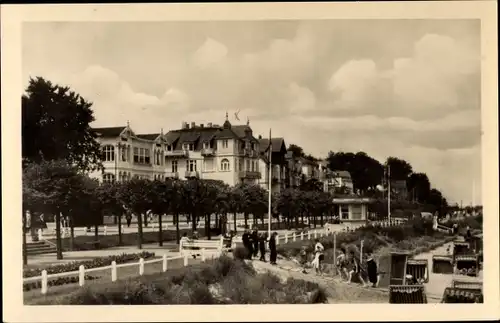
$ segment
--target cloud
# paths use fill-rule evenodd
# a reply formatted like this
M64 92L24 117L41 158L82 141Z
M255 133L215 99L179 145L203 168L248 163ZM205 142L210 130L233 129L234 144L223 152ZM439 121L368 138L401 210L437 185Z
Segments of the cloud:
M159 23L102 23L28 24L23 30L23 77L40 75L58 83L67 84L95 104L96 125L107 126L123 124L129 119L136 132L149 132L179 128L182 121L202 123L223 123L227 110L232 122L243 123L248 116L255 134L267 135L270 127L274 136L283 136L287 142L302 145L307 152L320 157L325 157L329 150L364 151L381 160L391 155L407 159L418 171L427 172L435 184L455 199L467 199L471 178L480 172L478 148L480 144L480 52L479 23L469 21L388 21L320 20L310 21L214 23L193 22ZM240 122L235 121L232 114L239 110Z
M208 68L214 65L219 63L225 59L228 53L227 47L223 43L218 42L211 38L208 38L200 48L194 53L192 58L194 65L202 69Z

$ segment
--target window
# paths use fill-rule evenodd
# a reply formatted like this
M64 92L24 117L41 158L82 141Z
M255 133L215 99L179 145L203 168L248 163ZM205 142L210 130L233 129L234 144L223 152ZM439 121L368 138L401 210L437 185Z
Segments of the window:
M114 146L110 145L107 145L102 148L102 157L103 161L107 162L110 161L114 161Z
M146 148L140 148L134 147L134 163L145 164L150 164L150 150Z
M183 150L188 150L189 146L187 143L184 143L183 146Z
M253 142L251 145L251 150L255 150L255 145Z
M341 205L340 212L341 210L341 219L349 219L349 209L348 205Z
M221 164L221 171L229 171L230 169L230 163L228 159L222 159Z
M250 171L250 161L248 158L246 161L246 171Z
M161 151L157 150L155 152L155 164L157 165L161 165L162 158L161 153Z
M186 170L190 172L195 172L196 170L196 160L186 160Z
M238 162L239 165L238 166L239 171L243 171L244 169L243 164L244 166L244 161L243 159L239 159Z
M103 176L103 182L106 183L110 183L114 182L115 179L114 174L108 173L104 173Z
M194 144L192 143L189 144L189 149L190 151L194 151Z
M172 173L177 173L178 171L178 162L177 160L173 160L172 163L171 169Z
M223 140L222 143L222 148L228 148L228 140Z
M167 145L167 151L172 151L172 146L171 145Z
M203 149L208 149L209 147L209 143L208 142L204 142L203 145Z

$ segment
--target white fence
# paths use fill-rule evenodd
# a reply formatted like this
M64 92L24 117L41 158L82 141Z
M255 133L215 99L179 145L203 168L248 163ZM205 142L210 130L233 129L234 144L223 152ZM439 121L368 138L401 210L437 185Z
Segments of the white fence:
M138 267L138 274L142 276L144 273L145 264L162 263L162 272L166 272L168 268L168 262L173 260L184 259L183 265L188 267L188 253L182 256L168 257L165 253L162 258L147 260L140 258L138 262L134 263L130 263L118 264L114 261L108 266L86 269L82 264L77 271L66 272L54 274L48 274L46 270L41 271L41 276L38 276L23 278L23 283L27 283L41 281L41 293L46 294L48 290L48 281L51 279L78 275L79 279L79 286L82 287L85 283L85 274L93 272L100 272L109 270L111 274L111 281L114 282L118 279L117 268L130 267ZM219 257L221 252L217 251L207 252L204 248L200 250L201 256L201 260L204 261L209 257L212 259Z

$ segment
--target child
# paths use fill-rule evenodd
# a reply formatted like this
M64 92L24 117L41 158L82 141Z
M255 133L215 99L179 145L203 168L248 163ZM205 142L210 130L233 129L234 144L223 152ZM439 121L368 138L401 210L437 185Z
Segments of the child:
M319 242L319 238L314 241L316 242L314 250L315 250L315 260L314 258L316 273L318 274L322 274L322 261L324 260L324 256L323 252L324 250L324 246Z
M345 275L345 279L348 279L349 275L347 269L348 261L346 257L346 252L345 248L341 247L340 250L341 250L341 254L337 257L336 262L337 267L338 267L341 278L343 273Z

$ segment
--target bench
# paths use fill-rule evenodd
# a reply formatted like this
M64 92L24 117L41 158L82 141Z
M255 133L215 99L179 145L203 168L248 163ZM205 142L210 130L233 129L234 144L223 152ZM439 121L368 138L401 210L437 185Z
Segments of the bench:
M219 239L213 240L194 240L180 241L179 251L182 256L189 255L195 256L204 254L205 253L221 253L224 248L224 238L220 237Z

